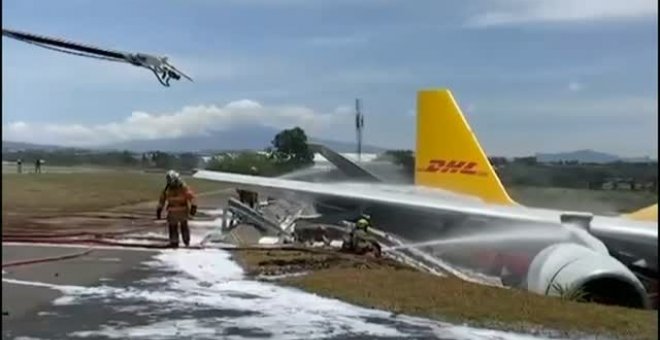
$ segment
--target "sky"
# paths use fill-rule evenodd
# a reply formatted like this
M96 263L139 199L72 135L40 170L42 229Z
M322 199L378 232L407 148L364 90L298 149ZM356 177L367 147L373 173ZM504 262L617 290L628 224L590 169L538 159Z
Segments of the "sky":
M167 55L172 63L194 78L194 82L174 81L170 88L162 87L147 69L53 52L7 38L2 39L2 110L3 140L62 145L93 146L138 139L167 138L221 132L236 126L265 126L278 129L301 126L313 137L345 141L355 141L353 114L354 98L360 98L365 119L364 143L390 148L413 149L415 142L416 91L427 88L450 88L488 155L512 156L589 149L627 156L658 156L658 9L656 0L412 0L114 0L52 0L3 0L2 5L3 27L124 51Z

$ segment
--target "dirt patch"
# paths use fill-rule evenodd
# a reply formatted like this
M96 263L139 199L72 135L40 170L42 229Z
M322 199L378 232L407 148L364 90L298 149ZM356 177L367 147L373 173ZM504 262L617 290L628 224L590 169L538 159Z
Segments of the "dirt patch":
M340 253L333 250L322 250L317 250L303 251L289 250L285 251L279 250L255 250L237 251L237 260L246 268L248 275L258 276L259 275L270 275L275 276L312 271L317 271L331 269L352 269L359 270L383 268L389 268L393 270L414 270L393 260L385 259L372 259L365 257L348 254Z
M281 275L295 273L307 273L299 276L282 278L279 282L322 295L339 299L363 306L458 323L466 323L476 326L530 333L550 333L571 336L583 333L616 336L626 339L657 339L657 312L572 302L516 290L484 286L470 283L457 279L426 274L390 260L378 260L344 254L316 253L289 251L268 250L264 251L237 251L235 256L250 275Z

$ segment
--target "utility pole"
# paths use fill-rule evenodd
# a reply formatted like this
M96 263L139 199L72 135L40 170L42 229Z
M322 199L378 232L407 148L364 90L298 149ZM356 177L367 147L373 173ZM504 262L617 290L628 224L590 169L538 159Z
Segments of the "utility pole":
M358 161L361 161L362 143L362 133L364 126L364 118L361 112L360 107L360 102L359 98L356 98L355 105L356 112L355 121L356 125L357 143L357 147Z

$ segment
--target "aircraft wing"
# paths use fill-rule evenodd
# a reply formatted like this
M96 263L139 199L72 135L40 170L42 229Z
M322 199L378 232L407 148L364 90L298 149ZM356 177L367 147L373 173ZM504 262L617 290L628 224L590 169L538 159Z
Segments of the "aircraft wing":
M394 209L405 209L421 212L420 216L431 216L435 213L469 217L475 219L495 219L508 222L518 222L560 226L561 216L565 212L519 206L505 206L486 203L480 200L443 191L415 186L397 186L374 183L315 183L277 178L270 178L209 171L198 171L192 177L234 184L238 188L264 192L274 192L285 198L310 202L328 200L340 201L357 206L382 205ZM648 268L657 269L657 222L653 223L595 216L589 229L589 233L603 241L613 252L630 254L636 259L646 259ZM591 239L580 237L581 241L589 243Z
M249 190L283 193L285 196L293 194L299 198L318 199L340 199L347 202L361 204L379 204L423 210L437 211L489 218L498 218L539 222L559 223L559 215L535 212L531 209L519 207L511 207L490 205L476 199L434 189L422 188L411 186L397 186L369 183L314 183L276 178L261 177L210 171L197 171L193 177L203 179L234 184L238 188Z

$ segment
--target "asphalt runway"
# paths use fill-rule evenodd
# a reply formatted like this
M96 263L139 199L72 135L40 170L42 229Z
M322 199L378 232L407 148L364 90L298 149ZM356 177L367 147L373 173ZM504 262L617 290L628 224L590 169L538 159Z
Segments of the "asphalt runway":
M3 339L27 340L48 339L233 339L454 339L472 340L491 339L536 339L527 336L455 325L360 307L265 281L259 281L246 277L241 267L232 260L229 252L218 249L180 249L175 250L143 251L120 249L98 249L87 255L69 260L5 268L3 274ZM3 244L3 263L22 259L69 254L86 248Z
M460 326L360 307L276 284L247 277L242 269L231 257L231 253L220 249L185 249L147 250L95 246L91 253L71 259L3 268L2 303L3 317L2 338L19 340L60 339L317 339L457 339L471 340L492 339L539 339L522 335ZM84 246L3 244L2 264L25 260L79 253L90 248ZM207 235L216 231L221 222L221 210L201 210L200 220L191 221L192 245L198 244ZM238 227L235 231L238 243L255 243L257 236L252 229ZM222 194L205 197L204 208L218 207Z
M136 266L149 259L156 252L119 249L95 249L89 254L71 259L3 268L2 301L3 317L2 321L3 339L11 339L29 334L39 334L43 339L48 339L52 328L57 334L58 323L53 323L47 316L53 308L52 302L63 295L61 291L49 287L10 283L4 280L7 279L64 286L91 286L111 282L130 281L136 277ZM82 252L88 248L82 247L38 246L26 245L2 245L2 259L3 263L58 256Z

